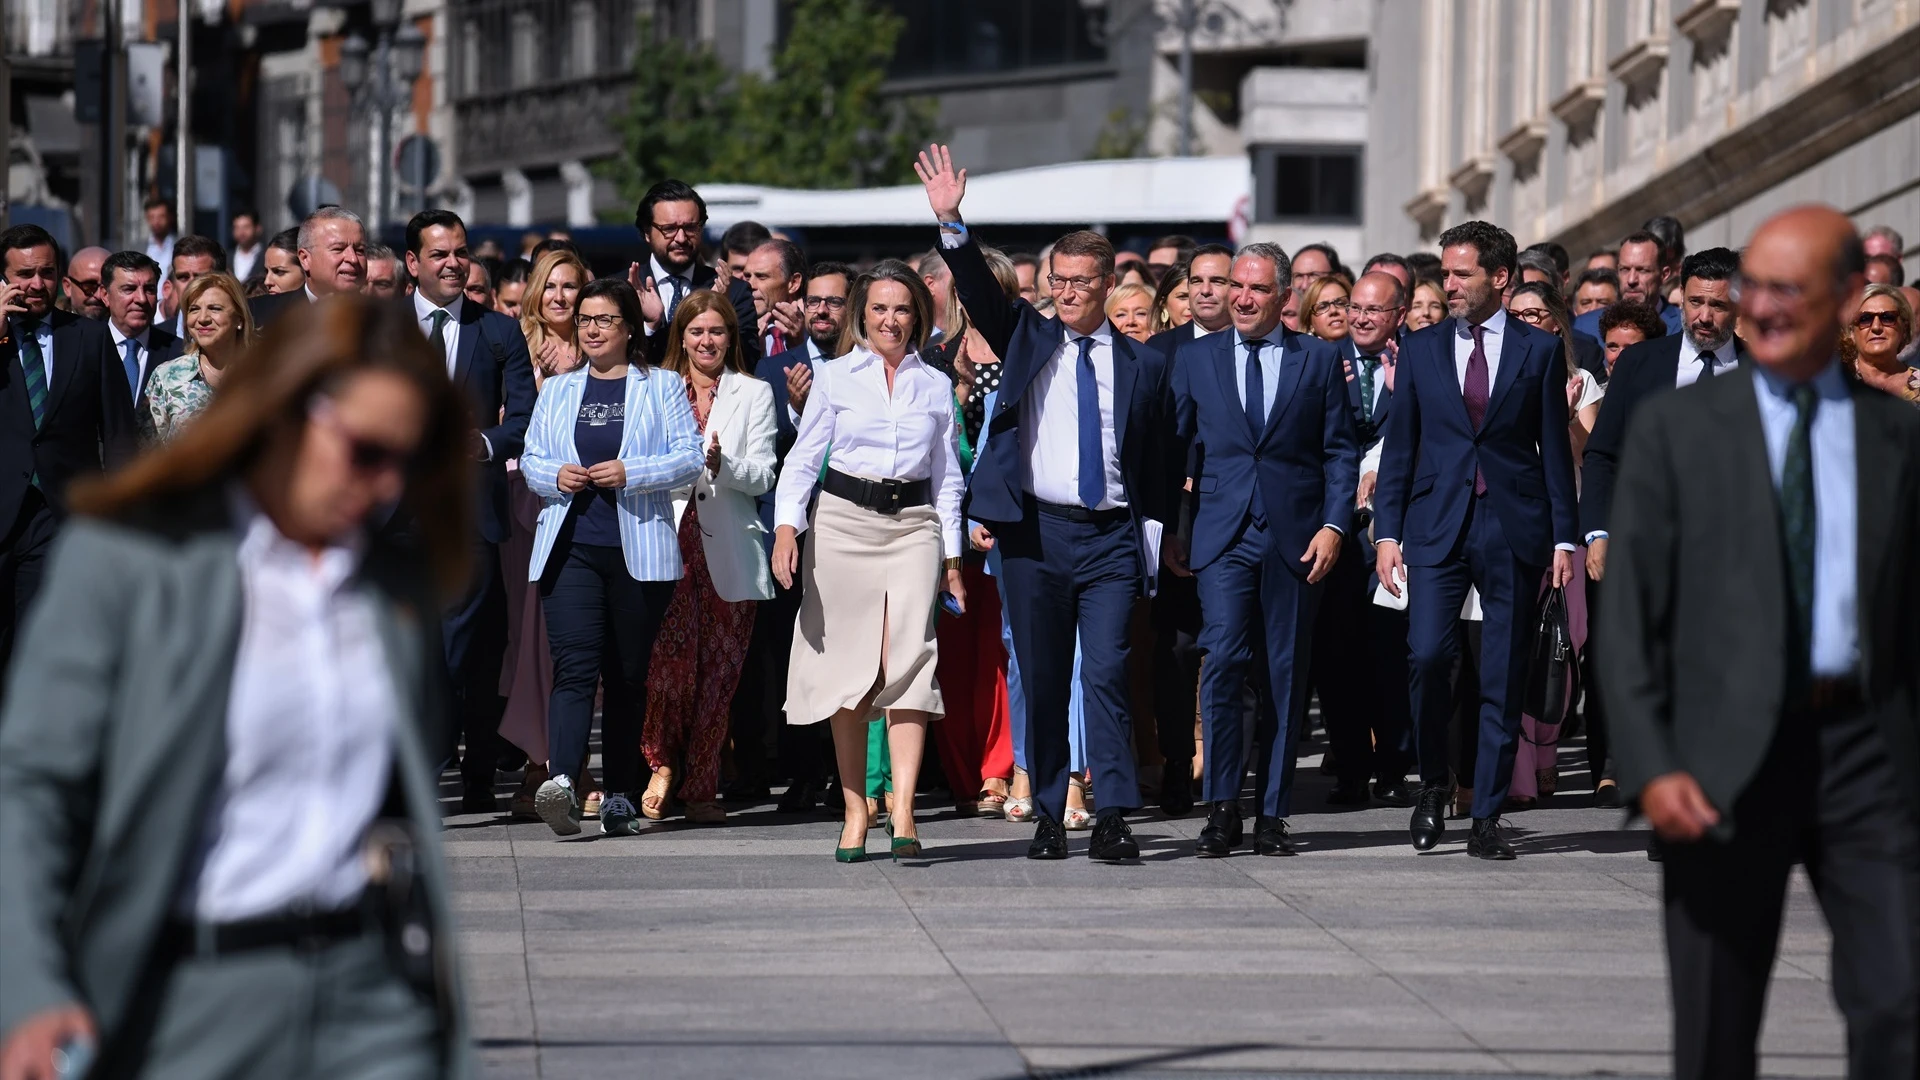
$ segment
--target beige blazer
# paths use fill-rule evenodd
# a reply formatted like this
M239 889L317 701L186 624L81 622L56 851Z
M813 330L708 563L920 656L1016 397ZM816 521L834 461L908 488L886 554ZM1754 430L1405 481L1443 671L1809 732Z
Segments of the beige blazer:
M702 440L701 454L718 436L722 457L718 473L703 469L693 483L672 491L676 530L689 502L697 499L705 556L717 596L728 602L771 599L774 594L756 497L773 488L777 465L774 445L776 426L774 396L768 383L754 377L726 370L720 380Z

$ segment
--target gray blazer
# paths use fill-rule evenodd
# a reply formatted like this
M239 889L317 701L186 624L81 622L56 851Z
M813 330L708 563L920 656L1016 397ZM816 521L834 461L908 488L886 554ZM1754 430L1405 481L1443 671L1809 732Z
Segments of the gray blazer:
M93 1012L106 1055L141 1037L132 1017L180 886L225 762L225 720L243 609L237 558L238 534L219 492L127 523L75 518L64 529L15 655L0 725L0 1034L40 1010L81 1001ZM388 804L405 807L419 846L419 873L433 912L439 1009L450 1077L470 1072L444 865L428 723L439 715L424 631L438 613L417 583L426 579L416 562L379 541L371 546L360 581L374 595L403 714L396 728L394 785Z

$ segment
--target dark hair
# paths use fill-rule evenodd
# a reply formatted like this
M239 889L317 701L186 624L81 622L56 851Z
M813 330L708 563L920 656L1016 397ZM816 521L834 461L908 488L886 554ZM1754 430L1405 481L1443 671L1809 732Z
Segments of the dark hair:
M1878 265L1889 267L1891 281L1887 283L1897 287L1904 286L1906 282L1904 266L1899 258L1889 255L1882 254L1866 257L1863 263L1862 273L1867 266Z
M1866 268L1866 259L1864 241L1858 233L1850 230L1842 241L1836 259L1835 270L1836 280L1842 282L1855 275L1863 275Z
M1562 279L1561 272L1550 256L1546 252L1530 249L1520 253L1516 259L1517 269L1522 272L1529 269L1545 274L1552 285L1557 290Z
M1660 237L1643 229L1630 234L1620 241L1617 251L1624 251L1625 246L1653 244L1656 249L1656 256L1661 266L1668 265L1668 250Z
M872 286L881 282L892 281L907 289L914 314L914 326L909 338L911 347L916 353L924 350L933 326L935 300L918 272L902 260L886 259L860 275L852 284L849 300L849 317L841 337L838 352L843 357L857 344L863 346L867 344L864 323L866 298Z
M729 226L722 234L719 246L722 258L733 255L748 255L761 246L773 239L771 232L766 226L754 221L742 221Z
M394 261L404 270L404 262L398 256L391 247L376 241L367 244L365 248L365 258L368 263L379 261Z
M1689 280L1696 278L1708 281L1730 281L1737 274L1739 266L1739 255L1726 247L1716 247L1702 250L1687 256L1682 263L1681 282L1683 286Z
M1029 252L1021 251L1008 256L1015 267L1024 266L1032 267L1037 273L1040 267L1040 261L1037 256Z
M1167 314L1167 304L1172 294L1179 286L1189 282L1191 261L1181 261L1168 266L1162 275L1155 292L1151 309L1151 329L1156 332L1172 328L1172 324Z
M1610 306L1602 312L1599 322L1600 337L1604 340L1611 330L1624 326L1630 326L1640 330L1645 340L1653 340L1666 336L1669 330L1661 317L1650 305L1632 301L1624 301Z
M220 491L254 465L277 441L304 432L314 400L355 375L376 370L397 375L411 384L427 408L420 444L410 467L401 518L410 522L443 596L454 597L469 587L472 478L469 434L474 423L463 395L446 376L444 360L427 343L408 310L376 298L341 293L311 305L297 304L275 322L263 341L231 362L211 403L174 437L115 473L73 485L70 501L77 513L118 520L151 510L165 511L180 500Z
M824 276L840 276L844 278L850 289L857 276L857 272L850 266L844 263L835 261L821 261L813 264L807 271L807 280L811 281Z
M540 256L552 251L564 251L584 259L575 243L569 239L548 237L538 242L529 253L529 258L534 261L538 260Z
M1209 256L1220 256L1225 257L1231 262L1236 254L1232 248L1218 243L1209 243L1195 248L1184 261L1188 268L1191 275L1191 264L1200 257Z
M146 198L143 202L143 212L159 207L163 207L172 210L172 203L168 200L155 195Z
M1556 242L1547 241L1530 245L1525 251L1545 254L1557 268L1560 277L1563 281L1570 270L1571 264L1570 255L1564 246Z
M1684 229L1678 220L1670 216L1657 216L1646 221L1641 227L1641 231L1653 236L1661 247L1661 261L1663 265L1671 265L1680 262L1687 252Z
M684 341L686 331L692 319L706 312L717 312L726 328L729 339L723 363L724 368L743 375L753 375L745 357L737 315L730 300L722 294L706 289L691 292L678 306L668 334L666 352L662 367L679 374L690 381L692 362Z
M1063 255L1095 258L1101 275L1113 275L1115 266L1115 250L1108 238L1098 233L1086 230L1079 230L1063 235L1053 246L1051 256Z
M1477 265L1490 274L1503 268L1511 275L1515 269L1517 255L1515 239L1508 231L1485 221L1473 220L1449 228L1439 236L1438 246L1442 249L1463 245L1475 248Z
M1363 277L1381 267L1396 267L1404 271L1410 282L1415 275L1407 260L1396 254L1388 252L1374 255L1364 265L1361 275Z
M471 259L471 265L479 267L484 275L486 286L489 290L493 289L503 267L502 261L496 258L488 257Z
M298 248L298 227L291 227L273 235L267 243L267 248L281 250L289 254L297 254ZM264 267L264 259L260 264Z
M769 247L776 249L780 255L782 276L790 280L796 275L801 277L803 289L808 267L803 253L798 246L787 240L776 238L771 238L751 249L750 254Z
M211 238L196 234L191 234L179 238L173 247L172 258L175 263L182 257L210 256L214 262L213 270L226 271L228 264L224 247ZM168 269L170 274L173 268Z
M422 237L425 230L434 227L458 228L464 236L466 229L464 222L458 214L446 209L428 209L415 214L408 220L405 231L405 251L418 257L421 253Z
M530 260L516 257L505 261L497 273L493 274L493 282L496 288L502 285L513 283L525 283L529 278L532 267Z
M1622 295L1619 277L1615 270L1600 267L1584 270L1575 281L1575 293L1581 287L1591 284L1600 284L1613 288L1616 299Z
M628 281L620 277L603 277L594 279L581 287L577 293L574 312L577 317L587 299L604 298L612 300L618 309L628 334L627 360L630 364L645 367L647 359L647 336L644 331L645 321L638 295Z
M1417 286L1419 278L1438 277L1441 273L1441 262L1437 254L1424 251L1416 251L1404 256L1405 263L1413 273Z
M232 212L231 219L237 219L241 217L245 217L251 219L257 226L261 220L259 212L251 206L244 205Z
M156 285L161 281L161 273L158 264L143 252L135 250L123 250L112 254L103 261L100 273L101 284L111 288L116 271L123 270L133 273L148 272L153 273Z
M24 224L14 226L0 233L0 268L3 268L6 254L14 250L25 250L44 246L52 248L56 254L56 261L61 261L59 257L60 251L59 246L51 234L38 225Z
M1159 249L1172 248L1176 253L1173 265L1183 266L1187 264L1198 245L1193 237L1183 234L1168 234L1153 241L1149 246L1149 252Z
M1560 329L1558 335L1564 346L1563 353L1569 377L1573 376L1576 369L1575 340L1571 312L1556 282L1543 282L1523 283L1514 288L1508 302L1525 294L1538 297Z
M1301 255L1311 251L1319 252L1329 263L1329 270L1333 273L1342 273L1346 269L1337 251L1329 244L1322 242L1314 242L1303 245L1292 254L1291 263L1297 263Z
M651 186L636 206L635 227L644 235L653 224L653 207L662 202L693 202L697 206L699 222L704 228L708 215L707 206L696 190L685 182L675 179L665 179Z

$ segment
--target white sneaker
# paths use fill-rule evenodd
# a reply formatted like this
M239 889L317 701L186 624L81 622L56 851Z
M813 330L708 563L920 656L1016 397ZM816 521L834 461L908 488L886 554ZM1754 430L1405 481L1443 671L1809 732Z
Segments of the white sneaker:
M538 816L559 836L569 836L580 833L581 807L576 793L569 778L565 776L556 776L542 784L535 795L535 809Z

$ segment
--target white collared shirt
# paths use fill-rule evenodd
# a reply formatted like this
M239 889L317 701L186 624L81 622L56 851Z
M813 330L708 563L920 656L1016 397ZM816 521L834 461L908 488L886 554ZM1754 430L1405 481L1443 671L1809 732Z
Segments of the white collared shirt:
M122 333L109 318L108 325L113 344L116 360L123 360L125 353L124 343L131 339L136 346L134 359L137 365L137 380L131 388L134 402L138 402L146 377L150 373L151 363L151 353L150 340L151 328L131 337Z
M1507 313L1503 307L1497 309L1483 324L1483 349L1487 363L1489 395L1495 384L1508 320ZM1463 319L1455 321L1454 354L1457 375L1463 394L1470 357L1474 343L1471 325Z
M1025 489L1041 501L1074 506L1083 505L1079 492L1079 461L1078 336L1063 327L1062 343L1049 360L1039 367L1021 403L1020 432L1022 456L1026 464ZM1114 328L1105 321L1091 336L1094 341L1090 357L1096 380L1105 475L1105 495L1095 510L1113 509L1127 505L1114 428Z
M775 523L806 531L808 503L825 461L838 472L867 479L932 480L935 508L940 518L945 556L961 555L963 526L960 511L964 482L958 454L952 381L911 352L900 362L889 394L885 362L871 350L858 345L844 357L814 363L812 384L796 438L787 456L776 486Z
M692 282L695 266L690 264L682 274L673 274L659 260L657 253L649 256L649 268L662 304L662 313L675 311L678 302L683 302L694 289ZM647 329L647 333L650 337L656 330ZM659 329L666 329L663 318L663 324Z
M1714 376L1718 376L1732 369L1737 361L1735 349L1731 338L1711 353L1703 354L1707 359L1703 363L1703 355L1689 334L1681 332L1675 383L1676 388L1691 385L1701 377L1707 361L1712 364Z
M264 247L257 242L251 249L235 248L232 252L230 262L233 276L244 283L251 275L252 270L261 256Z
M283 536L265 515L243 506L244 534L237 553L245 603L225 725L226 760L205 813L196 861L185 876L175 910L185 918L218 924L300 910L336 910L353 905L368 884L361 845L389 790L399 699L381 640L374 601L355 585L363 553L355 546L334 546L317 555Z
M450 378L455 375L459 351L464 295L457 296L444 309L435 305L416 288L412 299L418 325L431 344L434 339L432 313L438 310L444 310L448 316L445 334L445 351L443 363Z

